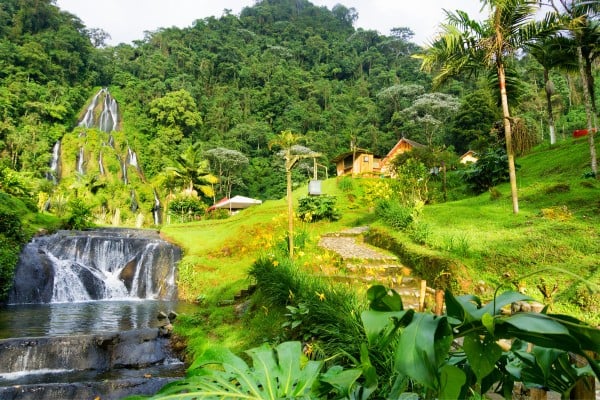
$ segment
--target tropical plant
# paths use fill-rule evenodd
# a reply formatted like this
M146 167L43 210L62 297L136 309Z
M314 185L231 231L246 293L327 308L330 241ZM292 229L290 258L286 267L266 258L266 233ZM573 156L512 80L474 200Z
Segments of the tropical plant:
M521 379L531 387L549 387L550 380L565 394L581 376L592 374L600 377L600 366L585 351L597 352L600 347L600 331L569 316L548 314L546 308L541 313L523 312L510 315L502 312L503 307L519 301L531 301L531 297L515 292L504 292L485 305L474 295L454 296L447 290L445 297L447 314L440 316L404 309L400 296L394 291L381 286L373 286L369 290L370 309L362 313L362 320L370 348L391 346L395 356L394 369L397 373L397 380L402 381L407 377L421 385L428 396L442 398L466 398L474 391L482 394L492 389L502 392L506 398L511 396L514 382ZM566 352L572 352L586 359L590 369L575 369L565 362ZM528 355L523 354L523 342L528 342L541 349ZM501 348L498 341L504 339L519 339L506 349ZM456 349L452 346L458 338L462 338L462 345Z
M274 400L285 398L310 399L313 386L319 377L323 362L303 359L300 342L285 342L272 349L267 345L251 349L246 352L253 362L251 366L227 349L214 349L208 350L196 360L190 368L190 373L186 379L166 385L152 398L161 399L270 399Z
M208 161L202 158L198 149L198 145L189 145L182 153L178 155L177 159L173 166L167 168L167 172L171 174L175 179L181 182L183 191L190 196L196 194L193 188L197 187L203 195L209 198L214 198L214 192L211 185L216 183L216 179L209 171Z
M68 202L67 207L68 205L69 212L67 216L66 225L68 229L73 229L80 230L88 228L92 226L92 214L91 209L82 199L78 198L74 198Z
M506 160L507 156L505 150L501 148L491 149L481 155L477 162L470 165L466 170L462 171L465 180L473 192L479 194L491 189L499 184L509 180L509 173Z
M504 134L505 138L513 208L513 213L518 213L519 208L511 122L512 122L508 99L506 73L506 63L516 51L532 40L548 35L554 27L552 19L548 17L542 22L536 22L533 18L536 11L536 2L529 0L481 0L482 4L490 9L489 18L482 23L472 20L465 12L459 11L455 13L447 12L447 23L442 26L442 31L438 39L419 57L423 60L422 68L429 71L437 70L437 74L434 78L434 85L439 85L451 77L464 72L478 73L487 68L493 68L498 78L503 117Z
M309 196L299 199L298 204L298 214L299 218L307 222L314 222L322 220L335 221L340 219L341 215L339 211L336 207L336 200L335 196L322 195L318 196Z

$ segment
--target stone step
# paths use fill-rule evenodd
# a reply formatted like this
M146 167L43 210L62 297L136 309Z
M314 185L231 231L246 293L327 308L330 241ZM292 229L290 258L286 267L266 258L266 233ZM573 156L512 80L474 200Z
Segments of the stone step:
M373 274L385 276L398 275L405 277L410 276L411 270L403 265L395 263L389 263L381 262L387 260L364 260L367 262L353 263L346 263L346 269L355 273L366 274Z

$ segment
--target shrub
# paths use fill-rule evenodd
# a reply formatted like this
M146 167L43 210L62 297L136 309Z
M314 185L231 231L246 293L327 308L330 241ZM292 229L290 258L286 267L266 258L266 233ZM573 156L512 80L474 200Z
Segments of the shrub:
M378 217L381 218L384 223L396 229L402 230L407 228L413 221L413 208L405 206L394 200L381 200L376 203L375 212Z
M206 205L198 198L187 196L179 197L171 201L168 206L168 210L169 214L178 219L178 222L189 222L200 218L206 212Z
M508 160L506 152L502 147L495 149L490 149L480 157L478 161L470 166L463 174L465 180L472 190L476 193L480 194L501 183L509 181Z
M340 219L341 215L339 211L336 207L336 200L335 196L322 195L320 196L310 196L299 199L298 214L301 219L307 222L314 222L322 220L336 221Z
M337 183L338 187L341 191L346 193L351 192L354 188L354 183L352 179L346 176L347 177L342 177Z
M68 202L69 214L66 223L67 229L73 229L80 230L88 228L92 226L92 221L91 223L92 215L91 208L87 206L83 200L77 198L72 200Z

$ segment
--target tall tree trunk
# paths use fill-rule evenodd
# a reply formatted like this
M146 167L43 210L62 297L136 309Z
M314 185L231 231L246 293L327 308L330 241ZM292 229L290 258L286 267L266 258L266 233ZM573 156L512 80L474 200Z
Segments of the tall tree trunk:
M590 162L592 171L597 178L599 178L597 170L597 161L594 137L595 134L593 121L591 101L588 84L588 79L585 70L583 54L581 46L577 46L579 68L582 81L583 90L588 132L588 139L590 151Z
M514 158L514 151L512 143L512 132L507 93L506 91L505 72L503 63L500 61L497 68L499 81L503 116L503 120L507 154L508 158L508 162L513 212L516 215L519 211L518 194L517 187L516 172Z
M553 118L552 97L554 91L553 89L553 85L549 78L549 72L547 68L544 68L544 73L545 89L547 102L548 120L550 136L550 144L552 145L556 143L555 123Z

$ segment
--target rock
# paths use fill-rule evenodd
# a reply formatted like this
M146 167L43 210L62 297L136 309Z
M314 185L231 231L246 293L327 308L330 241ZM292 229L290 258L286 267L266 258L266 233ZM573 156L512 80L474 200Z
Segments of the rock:
M161 320L168 319L168 315L165 312L161 311L160 311L157 316L158 320Z
M168 318L170 322L171 322L175 321L178 315L176 312L171 310L168 314Z

